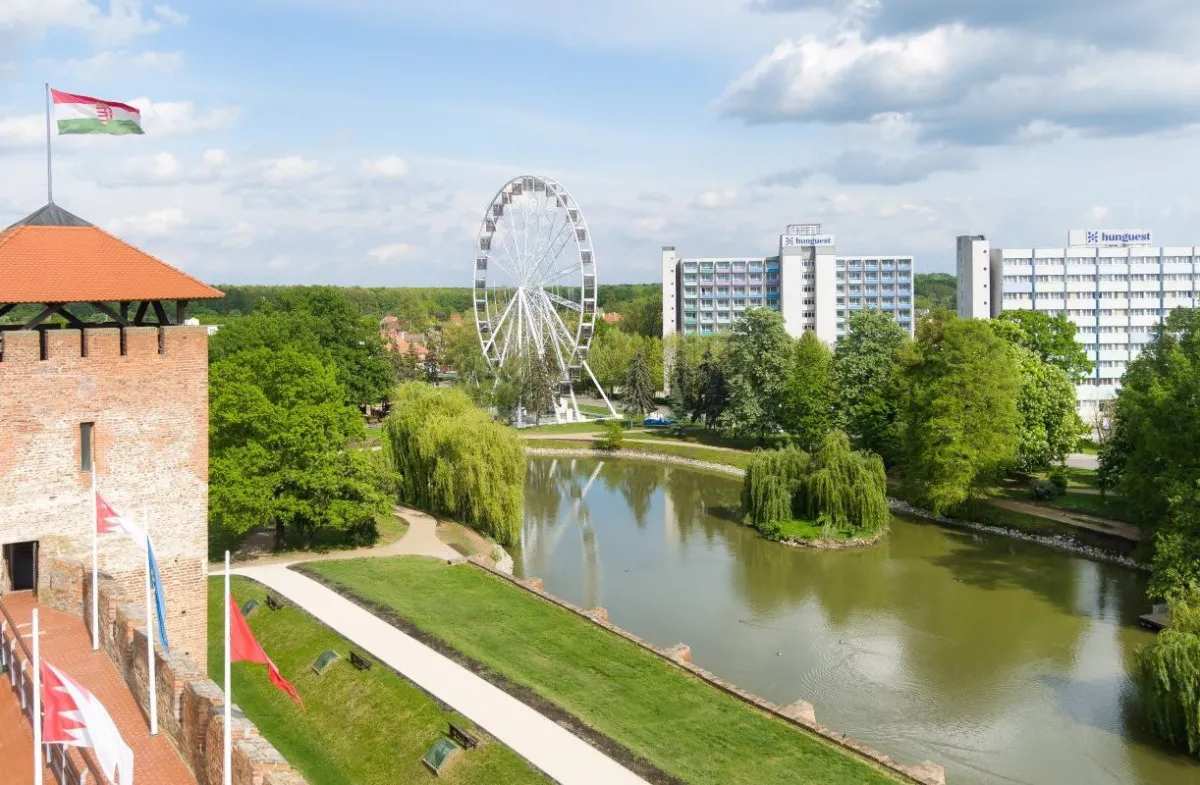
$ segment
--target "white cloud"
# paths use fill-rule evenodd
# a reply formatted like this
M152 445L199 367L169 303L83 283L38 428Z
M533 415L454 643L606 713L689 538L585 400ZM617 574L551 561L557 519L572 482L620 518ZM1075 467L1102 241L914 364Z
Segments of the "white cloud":
M26 115L0 119L0 150L45 145L45 117L37 115Z
M157 6L150 15L144 14L140 0L109 0L107 13L99 3L86 0L5 0L0 5L0 31L7 29L22 35L37 37L54 28L75 29L84 31L107 45L120 44L139 36L155 33L168 26L178 26L186 23L187 17L164 5Z
M261 184L273 187L293 185L308 181L329 170L318 161L297 155L290 155L283 157L265 160L254 165L254 175L251 179Z
M207 111L198 111L191 101L175 102L157 102L145 97L139 97L128 102L141 111L143 126L147 135L168 136L218 131L226 129L234 123L240 114L240 108L233 106L218 107Z
M706 209L713 209L726 207L735 203L739 197L738 191L734 189L727 189L725 190L711 190L703 192L697 196L693 203L695 207Z
M172 74L179 71L183 63L183 56L181 52L165 52L149 51L134 53L124 50L103 50L87 58L66 60L61 67L70 73L90 77L114 73L127 73L133 71L146 71Z
M409 243L397 242L376 247L368 251L366 254L377 262L382 263L393 261L400 258L411 255L415 249Z
M1094 135L1124 136L1164 130L1200 121L1200 64L1191 54L1129 48L1104 50L1088 43L1049 38L1036 32L970 28L955 22L920 32L867 39L861 30L851 30L831 38L811 36L783 42L728 87L717 105L727 114L751 123L789 121L840 125L868 122L882 114L907 115L923 139L948 140L966 144L989 144L1047 138L1047 132L1068 129Z
M266 264L267 269L274 271L280 271L288 268L291 264L291 260L287 255L277 254L269 259Z
M1109 207L1098 205L1096 206L1092 206L1088 211L1088 217L1091 222L1098 223L1105 221L1109 215Z
M189 219L182 209L177 207L170 207L150 211L142 214L128 216L113 222L112 227L113 233L119 235L126 232L137 235L165 235L173 233L184 227L189 223Z
M391 155L372 160L364 160L360 166L360 170L363 175L371 179L391 180L402 179L408 175L409 169L407 162L398 156Z

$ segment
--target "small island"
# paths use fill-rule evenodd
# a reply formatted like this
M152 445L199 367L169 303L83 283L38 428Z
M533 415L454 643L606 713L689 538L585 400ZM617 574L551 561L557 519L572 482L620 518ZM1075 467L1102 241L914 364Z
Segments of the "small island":
M890 517L886 493L886 477L882 459L873 453L853 450L846 433L835 431L828 434L811 455L794 446L755 453L746 470L742 494L745 521L768 539L793 545L831 549L866 546L877 542L887 533Z

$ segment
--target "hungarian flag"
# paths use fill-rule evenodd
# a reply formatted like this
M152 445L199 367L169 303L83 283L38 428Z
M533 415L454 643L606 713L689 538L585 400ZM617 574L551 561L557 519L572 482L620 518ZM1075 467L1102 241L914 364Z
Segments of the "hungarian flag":
M287 694L297 703L303 705L302 700L292 684L282 677L277 667L266 654L254 636L240 610L234 598L230 593L227 612L230 620L230 662L247 662L267 665L270 682Z
M44 661L41 665L43 719L42 742L48 744L53 743L92 749L96 759L111 785L133 785L133 752L124 742L110 715L92 693L55 667Z
M139 110L127 104L67 93L51 89L55 118L59 134L107 134L112 135L143 134Z
M148 565L158 623L156 627L159 643L167 654L171 653L167 636L164 592L152 544L145 530L122 516L97 492L95 496L97 534L122 533L132 539L142 550L148 550Z

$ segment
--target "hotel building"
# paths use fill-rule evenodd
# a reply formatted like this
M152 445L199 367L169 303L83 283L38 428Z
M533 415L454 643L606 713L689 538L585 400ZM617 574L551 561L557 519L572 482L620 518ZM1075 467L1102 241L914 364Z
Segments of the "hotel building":
M905 255L837 256L833 235L823 234L819 224L790 225L781 237L777 257L682 258L673 246L662 247L663 295L663 335L712 335L729 330L749 308L766 307L782 313L788 333L796 337L809 330L829 344L845 333L848 316L856 310L875 308L891 315L911 335L915 324L913 300L913 257Z
M1126 367L1154 337L1157 325L1176 307L1196 307L1200 280L1200 247L1167 247L1155 245L1150 231L1075 230L1068 233L1068 245L1058 248L993 248L984 236L959 236L957 246L958 315L976 318L996 317L1005 310L1038 310L1052 315L1065 314L1076 326L1076 336L1095 365L1094 374L1076 389L1079 409L1084 416L1096 411L1099 402L1115 397Z

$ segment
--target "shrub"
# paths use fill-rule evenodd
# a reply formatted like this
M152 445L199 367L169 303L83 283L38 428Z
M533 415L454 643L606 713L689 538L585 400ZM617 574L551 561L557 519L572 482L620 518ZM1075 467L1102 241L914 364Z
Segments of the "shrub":
M622 422L618 420L608 420L603 423L601 436L593 443L596 449L612 452L621 449L623 443L624 431Z
M1058 486L1050 480L1042 479L1036 479L1031 483L1030 487L1032 498L1038 501L1050 501L1060 495L1060 490Z
M1066 468L1062 466L1057 466L1049 471L1047 477L1048 481L1056 487L1060 495L1065 494L1068 486L1068 480Z

